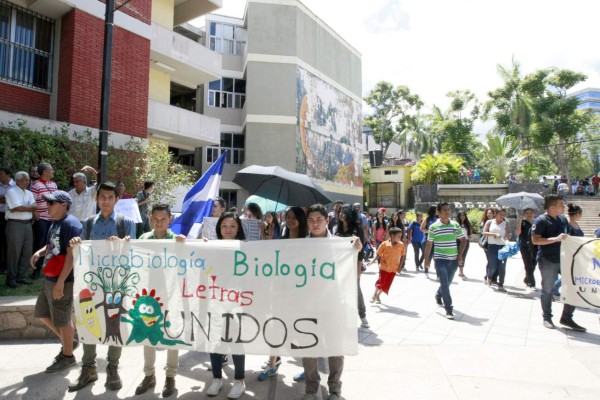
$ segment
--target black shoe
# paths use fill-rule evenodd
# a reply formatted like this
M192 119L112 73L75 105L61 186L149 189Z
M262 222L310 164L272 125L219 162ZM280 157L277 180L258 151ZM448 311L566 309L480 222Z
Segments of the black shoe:
M156 385L156 379L154 374L150 376L145 376L143 380L137 387L135 391L135 395L140 395L149 390L147 389L154 388Z
M107 374L107 376L105 386L107 388L110 390L120 390L122 387L122 382L118 373L118 368L119 367L115 366L108 365L106 370Z
M554 329L555 327L555 326L552 321L553 320L548 319L544 319L543 324L543 326L549 329Z
M166 398L170 396L175 393L176 389L175 384L175 378L173 377L166 377L165 383L163 388L162 395L163 398Z
M579 332L585 332L588 330L587 329L581 326L576 323L570 318L561 318L560 320L560 324L567 327Z
M69 357L61 354L55 358L53 364L48 367L45 371L48 373L51 373L60 371L70 367L76 365L76 360L73 355Z
M454 316L452 311L447 311L446 314L446 318L450 320L454 320Z
M37 268L35 269L34 269L31 275L31 279L35 280L39 279L41 271L41 269Z
M97 371L95 366L83 366L79 377L76 383L69 385L68 390L70 392L78 391L79 390L86 386L90 383L96 381L98 378Z
M438 306L443 306L442 297L440 295L436 294L435 297L436 302Z

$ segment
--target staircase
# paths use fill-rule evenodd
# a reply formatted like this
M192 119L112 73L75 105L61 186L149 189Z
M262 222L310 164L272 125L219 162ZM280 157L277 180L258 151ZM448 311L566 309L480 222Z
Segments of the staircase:
M593 237L596 229L600 228L600 219L599 215L600 211L600 196L589 197L573 196L569 196L566 202L571 202L581 207L583 211L582 217L578 222L586 237ZM566 215L566 208L565 213Z

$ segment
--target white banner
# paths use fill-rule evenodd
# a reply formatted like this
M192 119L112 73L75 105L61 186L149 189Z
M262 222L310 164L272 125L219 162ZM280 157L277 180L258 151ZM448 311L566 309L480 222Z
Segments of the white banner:
M115 212L119 213L128 217L136 223L141 223L142 221L141 215L139 209L136 199L120 199L116 202L115 207Z
M75 275L74 301L79 337L84 343L126 346L145 345L229 354L259 354L304 357L357 354L357 293L356 270L357 254L349 238L258 241L254 242L189 240L182 244L170 240L104 241L86 241L75 251L74 266Z
M569 236L561 245L561 275L562 279L561 294L561 298L565 303L585 308L600 308L600 239Z

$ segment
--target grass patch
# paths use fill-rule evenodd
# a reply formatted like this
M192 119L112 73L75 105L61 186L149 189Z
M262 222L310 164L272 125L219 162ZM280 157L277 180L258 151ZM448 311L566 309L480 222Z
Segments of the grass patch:
M43 277L33 281L33 284L29 285L21 285L17 288L9 288L6 284L6 275L0 275L0 297L13 296L37 296L44 281Z

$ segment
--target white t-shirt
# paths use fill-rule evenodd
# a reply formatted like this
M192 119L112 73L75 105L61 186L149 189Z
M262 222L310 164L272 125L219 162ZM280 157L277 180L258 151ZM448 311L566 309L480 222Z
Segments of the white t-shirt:
M492 218L489 228L488 232L493 233L500 234L500 238L489 236L488 239L488 244L500 245L504 246L506 244L505 241L506 228L507 222L503 221L499 224L497 224L496 220Z
M80 221L85 221L88 217L96 214L96 186L90 186L85 189L81 194L77 194L76 189L69 190L69 195L71 196L72 202L69 213L71 214Z

